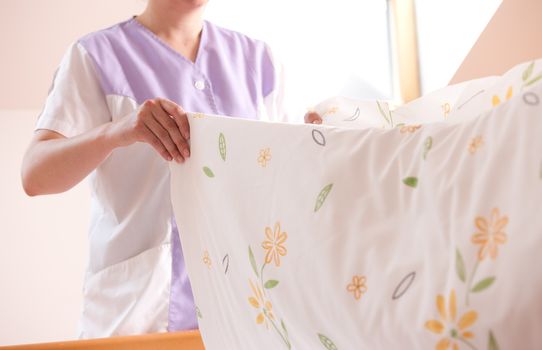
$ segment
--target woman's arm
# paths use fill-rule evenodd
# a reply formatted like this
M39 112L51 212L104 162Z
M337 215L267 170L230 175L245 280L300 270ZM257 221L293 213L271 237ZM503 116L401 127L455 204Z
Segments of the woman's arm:
M60 134L49 130L38 130L34 135L30 145L23 159L22 170L22 182L25 192L30 196L63 192L73 187L83 179L105 159L114 148L113 140L106 136L105 129L109 126L103 125L77 137L67 138Z
M60 134L49 130L37 130L23 159L22 170L22 182L25 192L31 196L64 192L68 190L80 182L104 160L116 148L130 145L136 142L144 142L149 144L166 160L170 161L174 159L181 164L190 154L188 142L189 138L189 126L186 114L181 107L171 101L164 99L146 100L136 112L115 122L106 123L78 136L67 138Z

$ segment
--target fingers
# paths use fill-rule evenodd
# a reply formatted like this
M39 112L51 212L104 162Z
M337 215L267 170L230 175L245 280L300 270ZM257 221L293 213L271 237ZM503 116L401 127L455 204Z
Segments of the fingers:
M307 112L304 117L304 119L305 123L312 124L322 124L322 119L320 115L318 113L314 112Z
M166 161L170 161L173 159L170 153L166 148L159 138L155 135L153 131L151 130L146 126L144 126L144 138L145 142L151 145Z
M190 140L190 130L187 115L185 111L181 107L175 103L169 100L165 99L160 99L160 104L164 111L170 115L173 119L177 125L183 136L185 140Z
M166 149L170 156L169 160L174 159L178 162L183 162L184 158L179 151L176 145L172 139L167 129L160 124L155 118L150 118L146 121L146 125L151 132L155 135Z
M174 120L167 112L162 109L161 105L157 104L152 108L152 112L154 117L168 133L170 138L173 142L175 144L177 153L183 157L186 158L190 156L189 146L186 140L181 134L181 132L178 126ZM178 163L182 161L181 157L177 156L173 156Z
M149 99L142 104L137 114L133 128L137 140L149 143L163 158L169 161L174 160L181 163L190 156L190 149L188 141L189 133L189 126L186 114L181 107L173 102L166 99Z

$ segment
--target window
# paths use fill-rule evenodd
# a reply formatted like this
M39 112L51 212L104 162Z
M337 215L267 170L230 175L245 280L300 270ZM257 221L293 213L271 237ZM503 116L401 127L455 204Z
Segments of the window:
M301 118L305 113L307 108L330 96L341 95L358 99L393 99L392 70L388 28L388 5L386 0L357 1L347 0L338 0L325 2L304 0L289 1L285 0L265 1L230 0L226 1L211 1L206 10L206 18L217 24L265 41L271 46L275 54L285 67L289 100L288 105L290 113L294 118Z

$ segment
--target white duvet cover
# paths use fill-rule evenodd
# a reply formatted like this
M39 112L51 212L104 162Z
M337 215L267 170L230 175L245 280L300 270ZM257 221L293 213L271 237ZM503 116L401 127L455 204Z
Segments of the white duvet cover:
M348 349L542 349L542 147L542 60L519 65L501 77L492 77L450 86L391 111L385 102L331 98L315 108L324 118L324 126L260 122L198 114L190 114L192 156L186 164L171 166L172 199L198 310L199 324L207 350Z

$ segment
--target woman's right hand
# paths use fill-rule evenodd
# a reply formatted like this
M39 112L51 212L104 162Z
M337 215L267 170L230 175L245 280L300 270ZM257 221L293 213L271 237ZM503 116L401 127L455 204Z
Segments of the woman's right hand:
M111 154L115 148L131 145L136 142L144 142L150 144L164 159L182 162L190 156L189 141L190 133L187 115L182 108L173 102L166 99L157 98L145 101L136 112L116 121L100 125L84 133L68 138L61 134L51 130L41 129L36 131L24 157L21 171L23 188L29 196L63 192L73 187L83 179Z
M111 126L111 131L117 141L119 147L131 145L136 142L144 142L150 145L167 161L175 160L179 163L183 163L190 155L190 149L188 141L190 138L190 130L186 112L178 105L172 101L162 98L148 99L141 105L137 111L115 122Z

